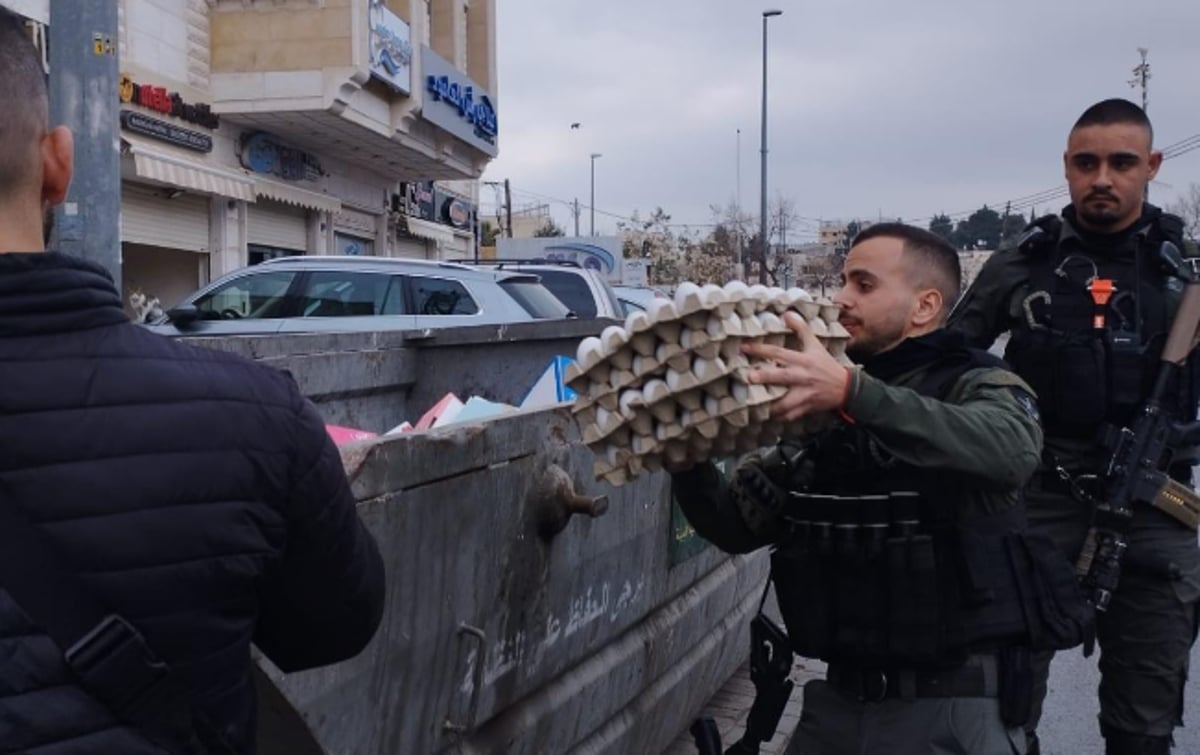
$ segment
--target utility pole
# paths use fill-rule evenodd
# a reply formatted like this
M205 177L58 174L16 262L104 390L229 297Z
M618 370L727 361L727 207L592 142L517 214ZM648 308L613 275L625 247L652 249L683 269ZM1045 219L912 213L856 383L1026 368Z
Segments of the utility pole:
M741 202L740 157L740 141L741 131L739 127L736 131L736 152L735 169L736 173L734 219L735 223L734 231L736 239L735 260L735 272L740 277L744 277L745 273L742 267L742 244L743 246L741 215L742 215Z
M505 201L506 213L507 237L511 239L513 237L512 220L512 211L511 192L510 181L506 178L504 181Z
M117 146L119 134L118 61L118 0L97 0L85 3L50 3L49 48L50 56L49 101L51 124L68 126L75 135L74 174L65 202L55 208L51 245L55 250L100 264L111 275L118 291L121 291L120 205L120 157Z
M579 229L580 215L580 206L578 198L576 197L573 202L574 228L574 235L577 239L580 233Z
M1132 69L1134 76L1128 83L1133 88L1141 87L1142 108L1144 112L1148 112L1148 82L1151 77L1150 66L1147 61L1148 52L1148 48L1139 47L1138 50L1141 60L1140 64L1136 66ZM1144 187L1144 201L1149 201L1149 181Z
M767 232L768 221L767 214L767 98L767 64L768 20L772 17L782 15L782 10L770 9L762 13L762 66L761 163L760 170L761 176L760 199L760 259L759 282L765 284L768 247Z
M1002 248L1005 240L1008 221L1008 217L1010 216L1011 208L1011 199L1006 204L1005 210L1003 215L999 241L997 247Z

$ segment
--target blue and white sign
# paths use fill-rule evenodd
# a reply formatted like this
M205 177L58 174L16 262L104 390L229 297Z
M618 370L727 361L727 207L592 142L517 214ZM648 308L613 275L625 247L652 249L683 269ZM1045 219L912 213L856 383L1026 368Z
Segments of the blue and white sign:
M422 47L422 67L425 78L423 116L429 122L442 128L467 143L493 157L498 154L498 119L496 106L490 94L428 47Z
M387 7L384 0L370 0L369 12L370 34L370 66L372 75L386 83L394 89L405 94L411 93L413 51L410 26Z
M582 267L595 270L603 274L612 284L624 283L624 265L626 261L622 255L620 238L614 237L544 237L528 239L517 239L501 238L497 240L497 256L507 258L534 260L538 259L575 262Z

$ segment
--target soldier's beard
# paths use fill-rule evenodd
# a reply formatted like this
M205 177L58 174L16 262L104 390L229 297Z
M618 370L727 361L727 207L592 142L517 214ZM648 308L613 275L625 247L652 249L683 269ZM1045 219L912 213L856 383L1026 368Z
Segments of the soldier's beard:
M877 324L875 328L868 331L860 320L858 333L847 345L846 354L852 361L861 364L872 357L896 346L905 339L905 329L902 323L890 320Z
M1104 229L1114 227L1122 218L1113 211L1095 210L1085 210L1079 211L1079 217L1087 226L1097 229Z

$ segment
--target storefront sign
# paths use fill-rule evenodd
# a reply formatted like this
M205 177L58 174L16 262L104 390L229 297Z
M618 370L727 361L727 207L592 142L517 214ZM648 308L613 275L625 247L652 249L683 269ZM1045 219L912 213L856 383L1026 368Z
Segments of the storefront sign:
M370 33L370 65L372 75L403 94L411 93L411 65L413 57L410 26L387 7L384 0L371 0L369 13Z
M443 221L457 228L466 228L470 226L471 212L467 203L457 198L450 198L443 204Z
M435 203L437 211L435 221L459 229L470 229L472 225L472 218L474 211L474 205L454 195L435 189Z
M210 129L219 128L219 117L211 111L209 104L197 103L185 103L179 93L169 91L165 88L135 83L129 75L121 74L118 89L120 101L125 104L135 104Z
M302 150L283 145L270 135L264 132L253 132L242 135L239 146L239 160L246 169L262 174L275 175L286 180L316 180L325 175L317 157Z
M428 47L422 47L422 65L425 76L425 101L422 112L424 118L478 149L492 156L497 156L498 120L496 108L489 94Z
M406 206L405 210L408 215L422 220L437 221L436 205L434 185L431 181L404 184L404 189Z
M373 240L362 238L347 234L339 233L335 233L335 249L337 254L348 256L371 256L374 252L374 244Z
M120 114L121 127L126 130L200 152L211 152L213 145L212 137L206 134L180 127L164 121L132 111L124 110Z

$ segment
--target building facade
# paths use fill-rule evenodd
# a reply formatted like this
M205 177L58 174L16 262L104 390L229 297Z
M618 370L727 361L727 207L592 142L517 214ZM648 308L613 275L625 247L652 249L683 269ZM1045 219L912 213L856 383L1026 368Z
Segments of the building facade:
M474 253L479 177L498 150L494 0L119 0L121 203L122 271L125 297L138 289L170 306L213 277L278 255L337 254L451 258ZM0 0L29 19L36 40L45 40L51 19L48 0ZM408 200L412 194L430 197L428 209Z

